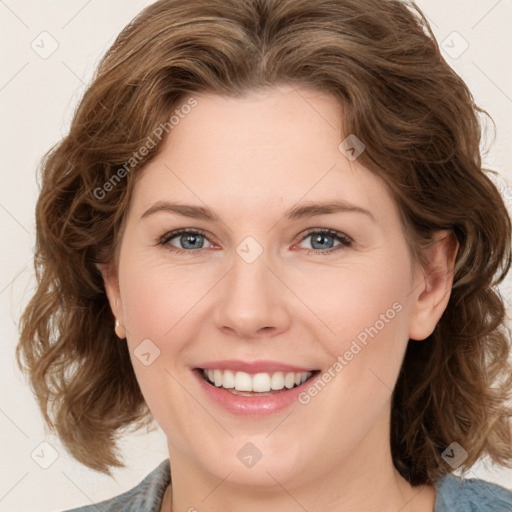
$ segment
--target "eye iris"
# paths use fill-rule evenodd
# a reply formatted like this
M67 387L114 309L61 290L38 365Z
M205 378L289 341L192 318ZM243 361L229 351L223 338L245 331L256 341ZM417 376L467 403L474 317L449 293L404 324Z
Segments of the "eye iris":
M321 249L326 249L326 248L325 246L319 247L315 247L315 243L325 241L326 238L328 238L332 239L333 237L329 235L323 234L318 234L315 236L313 236L312 241L312 245L314 248ZM331 247L327 247L328 248L333 248Z
M183 247L187 247L187 243L191 243L193 247L191 248L197 248L193 246L195 241L196 243L202 236L203 235L185 234L180 237L180 241L183 245Z

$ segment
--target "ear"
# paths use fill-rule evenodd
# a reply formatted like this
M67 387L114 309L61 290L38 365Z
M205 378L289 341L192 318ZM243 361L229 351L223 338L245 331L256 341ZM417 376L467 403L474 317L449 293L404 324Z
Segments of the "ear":
M421 283L413 291L413 301L409 329L409 338L415 340L424 340L432 333L446 308L450 297L453 283L453 271L456 257L459 247L458 241L451 230L437 231L433 245L429 250L427 267L418 272L415 283Z
M103 278L106 294L113 314L115 318L120 324L115 326L115 331L117 336L122 339L126 337L126 331L124 327L124 318L122 310L118 277L117 273L112 266L101 264L96 264L97 267Z

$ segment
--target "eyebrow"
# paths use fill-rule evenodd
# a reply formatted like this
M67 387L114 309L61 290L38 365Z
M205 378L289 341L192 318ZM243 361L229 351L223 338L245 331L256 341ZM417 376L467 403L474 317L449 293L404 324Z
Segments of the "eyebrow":
M323 203L310 202L302 203L287 210L282 218L285 220L297 220L317 216L342 212L352 212L364 214L375 221L375 218L370 211L342 200L337 200ZM158 212L166 212L175 213L185 217L214 222L219 222L220 218L211 210L205 207L177 203L173 203L166 201L158 201L142 214L141 220Z

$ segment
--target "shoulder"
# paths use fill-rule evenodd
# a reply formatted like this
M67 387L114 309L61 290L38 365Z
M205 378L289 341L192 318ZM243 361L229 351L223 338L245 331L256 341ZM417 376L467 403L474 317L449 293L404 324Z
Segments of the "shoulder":
M436 499L435 512L512 512L512 491L493 483L488 482L480 479L464 479L451 474L447 474L440 478L436 485L436 491L437 495Z
M146 476L138 485L118 496L102 502L64 511L65 512L136 512L143 510L146 512L159 512L165 491L170 481L170 468L169 459L166 459Z

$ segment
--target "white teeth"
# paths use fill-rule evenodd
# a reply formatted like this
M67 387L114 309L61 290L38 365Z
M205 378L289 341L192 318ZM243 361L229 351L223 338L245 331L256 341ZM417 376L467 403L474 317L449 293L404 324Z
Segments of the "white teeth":
M253 391L252 386L252 380L250 375L244 372L237 372L235 375L235 389L239 391Z
M275 390L279 390L283 388L284 388L284 376L282 372L277 372L272 375L271 384L271 389Z
M214 382L217 387L220 386L221 386L223 379L223 375L221 371L217 369L215 369L214 372Z
M230 389L235 387L235 374L233 371L229 370L225 370L223 374L223 378L221 383L224 388L226 388Z
M284 380L285 386L290 389L295 386L295 374L293 373L287 373Z
M290 389L305 382L312 374L312 372L300 372L296 373L292 372L287 373L277 372L271 374L264 372L251 375L245 372L237 371L214 369L204 369L203 374L208 380L217 387L222 387L228 389L234 389L238 391L253 392L268 392L271 390L280 390L285 387Z

